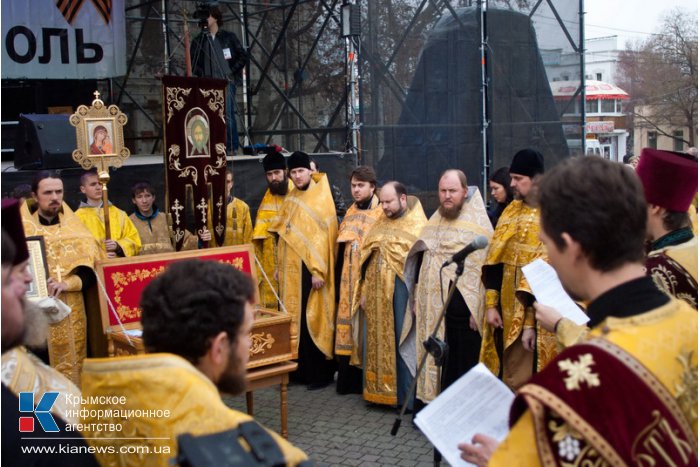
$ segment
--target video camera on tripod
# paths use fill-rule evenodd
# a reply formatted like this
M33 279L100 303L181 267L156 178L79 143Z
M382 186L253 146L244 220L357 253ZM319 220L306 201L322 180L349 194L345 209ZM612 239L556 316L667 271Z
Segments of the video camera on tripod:
M208 29L208 19L210 15L210 7L218 6L219 2L217 1L201 1L196 3L196 8L192 16L194 19L198 20L198 24L201 29Z

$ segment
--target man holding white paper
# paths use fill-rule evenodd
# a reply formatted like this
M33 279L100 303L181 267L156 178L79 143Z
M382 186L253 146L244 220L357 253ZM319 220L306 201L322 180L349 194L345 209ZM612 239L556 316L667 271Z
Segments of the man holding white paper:
M482 279L486 290L485 299L486 317L483 330L480 360L496 375L514 391L529 379L533 372L541 370L556 354L556 339L554 335L538 327L536 323L531 290L522 272L522 267L546 255L544 247L538 237L539 229L539 212L534 199L534 179L544 173L544 159L540 153L532 149L523 149L514 155L510 168L511 186L516 197L503 212L496 226L482 271Z
M697 192L697 161L682 154L646 148L642 152L636 172L642 184L647 205L646 239L649 243L649 253L646 259L646 272L654 281L659 289L670 295L685 301L696 309L698 304L697 281L697 238L693 234L688 213L693 198ZM569 346L581 340L589 330L579 322L572 322L571 318L557 306L548 307L536 303L537 318L543 326L556 332L558 342L563 346Z
M578 465L584 462L596 465L695 465L697 461L697 313L685 302L669 297L658 289L651 278L645 275L643 250L647 208L642 188L636 176L622 165L591 157L569 159L553 169L540 183L541 233L550 261L570 296L587 301L591 330L585 342L568 348L518 391L510 415L511 430L503 443L482 435L473 436L472 443L459 444L464 460L480 465ZM586 216L571 216L572 211Z

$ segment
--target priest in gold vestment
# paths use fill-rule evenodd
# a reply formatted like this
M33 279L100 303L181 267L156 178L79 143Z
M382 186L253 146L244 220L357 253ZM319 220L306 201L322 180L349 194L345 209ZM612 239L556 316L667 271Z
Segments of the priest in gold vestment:
M483 269L483 280L486 290L486 315L480 360L495 374L499 376L513 391L526 382L533 373L542 369L556 354L556 337L536 324L532 293L522 272L522 267L537 259L546 257L545 249L539 238L539 211L535 204L533 178L544 172L543 156L535 150L525 149L515 154L510 168L511 182L516 199L505 208L496 226Z
M404 267L407 254L427 221L420 201L412 196L407 196L406 188L400 182L390 181L383 186L379 196L384 214L373 224L363 243L360 262L361 274L353 302L353 325L362 330L354 344L352 363L363 367L364 380L363 397L370 402L387 405L399 405L403 403L409 388L411 371L398 352L402 339L401 332L407 309L408 292L404 280Z
M460 170L448 170L440 178L438 188L440 207L432 216L408 254L404 271L409 292L409 306L413 313L407 313L403 331L409 335L401 349L402 356L412 362L409 367L414 375L425 351L423 343L432 333L440 317L442 304L446 302L450 286L454 282L456 265L452 263L441 272L443 264L459 251L480 236L490 238L494 232L482 198L477 188L467 186L467 176ZM464 259L464 270L457 283L457 288L449 303L437 337L447 343L449 351L441 373L436 365L433 357L429 356L419 377L415 397L428 404L442 391L479 362L481 339L480 335L484 312L484 291L480 277L487 250L476 250Z
M94 447L115 446L115 452L97 452L101 465L169 466L178 454L178 436L185 434L199 436L237 429L221 448L239 457L239 465L257 465L250 451L256 438L266 443L255 443L263 450L257 454L279 465L295 466L307 459L305 454L278 435L258 425L250 416L227 407L219 392L234 395L242 393L246 386L246 367L250 354L255 286L248 276L229 265L211 261L187 260L172 264L144 289L141 300L144 345L147 353L142 355L104 359L89 359L85 365L83 379L83 396L88 402L82 419L89 444ZM120 452L121 448L135 445L134 438L140 446L149 446L150 452L146 454L130 451ZM98 402L103 396L116 401L101 417L96 409L106 408ZM106 427L120 425L122 429L111 431ZM119 412L134 412L129 416L121 416Z
M337 217L327 177L324 173L311 174L309 155L298 150L289 157L287 165L294 188L285 198L276 223L268 228L279 236L277 250L280 297L292 318L292 339L293 351L298 349L299 368L292 376L295 380L307 384L311 390L327 386L332 382L335 370L333 353L335 306L335 286L334 275L337 231ZM294 336L298 336L298 340L294 341Z
M276 310L279 306L277 297L279 294L278 283L275 273L278 264L277 251L277 236L268 229L277 222L281 207L288 192L292 190L293 184L287 177L285 160L283 155L276 151L271 151L263 158L262 163L266 176L268 187L258 208L252 235L252 241L254 246L256 258L261 262L262 270L259 279L260 302L262 307Z
M95 260L104 259L104 252L98 243L81 221L63 201L63 180L48 172L40 172L32 185L33 199L26 202L21 208L24 230L27 237L40 236L44 238L49 278L47 282L50 295L55 296L67 304L72 310L68 317L49 327L48 344L50 364L79 386L82 363L86 356L87 322L86 311L83 298L83 291L95 282L94 269ZM99 314L95 313L91 318L99 319Z
M583 342L566 349L541 372L518 390L510 415L510 431L502 443L481 434L474 435L473 442L459 445L464 460L481 466L542 465L566 466L579 465L697 465L697 365L698 315L687 303L664 294L645 273L643 249L647 207L641 186L633 173L622 165L595 157L579 157L562 162L544 177L540 185L542 237L551 263L569 294L587 302L592 331ZM571 212L587 214L586 220L571 216Z
M227 207L226 228L224 242L222 246L227 246L247 244L252 243L253 229L250 213L250 209L247 203L236 197L232 194L234 186L233 174L230 170L226 170Z
M338 364L337 392L341 394L362 393L362 370L349 364L353 348L353 336L361 331L352 327L352 301L356 284L360 274L360 260L361 248L366 234L383 212L375 192L376 186L376 174L370 166L359 166L352 171L350 179L351 191L354 202L347 211L339 227L337 242L339 246L337 268L341 269L337 279L339 283L339 293L336 319L335 352Z
M15 246L15 253L13 258L3 256L3 269L9 262L12 266L11 284L7 284L20 296L24 297L21 310L24 320L24 330L21 341L14 342L11 348L3 350L1 375L2 383L17 396L22 392L33 392L36 406L47 391L56 391L69 396L80 396L80 390L65 376L47 365L27 349L24 345L45 349L49 322L48 314L33 301L25 297L28 288L33 279L32 275L27 273L29 255L18 201L14 199L2 199L2 230L9 238L2 239ZM66 396L57 398L50 411L70 423L75 423L79 420L73 416L72 408L78 409L70 404ZM3 328L9 328L14 325L3 317ZM17 270L23 267L25 271Z

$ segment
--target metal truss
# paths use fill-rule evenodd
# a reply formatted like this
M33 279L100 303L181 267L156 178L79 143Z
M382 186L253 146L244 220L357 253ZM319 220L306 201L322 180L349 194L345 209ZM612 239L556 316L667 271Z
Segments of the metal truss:
M349 44L334 33L341 28L340 5L352 0L323 0L233 1L221 0L219 4L227 24L225 28L234 31L249 52L250 61L241 92L243 105L239 112L249 143L270 143L282 137L285 146L303 149L309 152L358 150L352 132L362 126L366 116L375 128L380 128L382 106L375 101L384 98L380 87L387 90L399 107L405 102L408 83L396 76L395 67L397 58L422 17L431 14L435 22L446 12L459 22L455 6L471 6L473 0L407 0L400 3L413 5L410 19L389 50L379 50L377 46L383 33L377 26L377 0L355 1L363 10L363 33ZM158 134L151 152L156 153L162 134L159 110L150 109L133 93L134 78L152 77L159 74L138 69L137 62L143 62L144 36L156 25L161 32L162 54L152 59L161 64L160 74L184 74L182 57L184 53L183 11L192 12L198 2L191 0L146 0L138 2L127 2L127 27L135 37L125 76L109 81L110 95L118 105L128 101L142 113ZM349 98L352 82L347 76L342 84L325 91L322 103L316 102L319 95L305 89L306 76L312 68L318 71L321 52L327 54L336 39L342 60L328 61L326 73L346 74L349 45L359 57L359 113ZM557 13L555 0L537 0L528 14L534 15L544 1L549 5L575 51L581 54L581 76L585 78L583 20L582 13L578 45ZM256 123L263 96L278 103L273 114L263 126ZM585 99L585 87L582 83L574 98ZM196 20L189 19L190 29L196 33ZM582 115L582 126L585 133L585 115ZM320 107L324 110L323 118L318 116ZM368 102L373 102L369 110L364 110ZM328 141L331 136L336 137L335 144Z

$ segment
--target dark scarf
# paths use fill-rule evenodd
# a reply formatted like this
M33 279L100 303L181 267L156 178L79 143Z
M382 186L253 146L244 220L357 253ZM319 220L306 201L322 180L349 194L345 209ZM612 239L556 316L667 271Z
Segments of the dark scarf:
M692 239L694 235L690 227L686 227L668 233L654 241L650 245L650 251L657 250L666 247L678 245L686 242Z
M151 220L155 219L158 215L160 212L158 208L154 205L153 208L153 213L149 216L145 216L137 209L135 212L136 217L141 220L147 222L149 229L149 230L153 231L152 230Z

